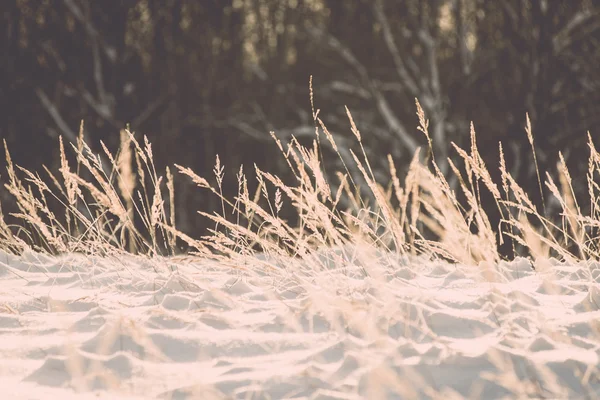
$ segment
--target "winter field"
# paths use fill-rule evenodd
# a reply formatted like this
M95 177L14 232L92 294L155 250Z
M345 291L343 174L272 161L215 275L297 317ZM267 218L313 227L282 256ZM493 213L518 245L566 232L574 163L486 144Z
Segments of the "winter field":
M362 148L360 132L348 114L358 151L349 160L338 153L344 166L333 183L321 171L320 146L337 149L333 138L313 111L320 141L309 148L275 139L296 179L292 185L256 168L257 191L250 194L244 169L238 173L239 193L233 200L222 196L223 168L218 158L212 183L180 165L177 179L189 179L222 200L223 215L204 215L216 224L210 236L194 239L176 229L174 174L155 170L151 144L124 130L118 154L93 154L82 139L70 147L60 143L62 164L59 175L33 173L14 166L7 148L8 171L2 178L20 210L0 220L0 387L6 399L143 399L152 398L175 399L591 399L600 398L600 244L597 233L600 226L600 156L590 138L588 181L591 211L585 215L572 192L571 179L564 163L540 182L560 211L553 216L540 212L507 170L499 147L501 182L494 182L478 154L474 129L470 149L455 148L458 159L443 173L434 157L415 157L401 182L390 157L390 183L376 182ZM479 199L482 191L491 193L504 220L499 226L492 226ZM300 217L297 227L278 216L283 207L295 207ZM512 243L513 257L505 261L498 253L500 243ZM430 142L427 120L417 102L420 130ZM535 163L534 136L528 124L524 133L529 136ZM50 211L50 203L62 205L62 215ZM186 255L177 253L182 242L191 250Z
M324 265L329 258L331 267L316 271L303 262L290 259L240 259L230 265L188 260L72 256L50 257L29 252L20 257L1 254L2 293L0 386L10 399L73 398L249 398L343 399L416 398L597 398L600 394L598 369L600 345L600 263L567 264L551 261L537 263L535 272L525 258L497 265L487 276L484 271L491 265L468 266L364 252L349 260L332 251L322 256Z

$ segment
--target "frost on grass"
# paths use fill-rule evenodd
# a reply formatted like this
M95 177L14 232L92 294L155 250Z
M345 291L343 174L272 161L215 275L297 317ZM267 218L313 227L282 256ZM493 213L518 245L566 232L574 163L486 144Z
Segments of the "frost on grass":
M64 398L303 398L307 399L418 398L596 398L600 393L599 355L600 345L600 269L597 230L600 219L597 203L600 158L591 140L588 178L591 212L585 216L572 193L570 176L563 162L559 167L557 185L549 174L544 184L560 205L562 219L541 214L507 169L501 156L501 182L493 182L477 150L476 134L472 126L470 150L456 148L460 162L448 161L458 187L452 186L437 166L435 158L423 165L418 151L402 181L390 156L391 185L376 182L362 146L360 132L348 112L358 151L349 150L359 175L352 175L344 157L338 181L330 184L322 170L318 145L303 147L293 138L288 144L275 139L296 179L293 185L285 185L279 178L257 168L258 190L250 194L243 168L238 172L239 195L231 200L222 196L223 164L217 158L215 187L187 167L175 165L177 172L220 199L222 215L202 214L215 224L209 236L194 239L177 230L173 205L176 194L173 174L167 169L165 179L153 165L151 144L124 130L116 157L103 146L104 155L95 155L82 140L72 146L76 164L70 161L62 141L60 177L48 172L48 180L14 165L7 148L7 187L19 209L10 218L20 220L21 230L0 217L0 276L1 388L10 399L60 396ZM489 190L503 219L499 227L492 226L478 194ZM300 220L294 227L278 216L285 203L296 208ZM501 242L511 243L515 257L504 261L496 250ZM338 146L315 112L315 123L339 155ZM419 128L431 145L426 117L418 105ZM178 254L177 246L185 243L191 249L187 255ZM532 127L525 128L534 152ZM370 202L357 194L368 190ZM48 204L62 204L60 213Z

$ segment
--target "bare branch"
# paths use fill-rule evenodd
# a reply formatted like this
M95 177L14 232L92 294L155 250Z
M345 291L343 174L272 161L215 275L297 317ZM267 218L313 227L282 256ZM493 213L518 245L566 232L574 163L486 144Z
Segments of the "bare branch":
M358 60L351 51L332 35L312 26L307 26L308 33L316 39L327 44L333 50L352 67L359 76L363 84L371 94L375 101L380 114L383 118L389 127L412 155L418 147L417 143L412 137L408 131L391 109L387 100L383 94L372 81L366 69Z
M144 123L161 105L165 103L168 98L169 100L169 94L166 93L151 103L131 122L133 127L138 127Z
M92 37L91 40L92 44L93 64L93 74L99 98L104 111L111 119L113 114L112 106L104 86L103 72L102 67L102 61L100 55L99 45L97 37Z
M82 23L86 31L90 37L98 39L107 58L113 63L116 61L116 50L111 46L104 42L96 29L91 22L85 17L83 12L73 0L63 0L63 2L76 19L81 23Z
M389 127L402 142L411 155L415 152L419 146L415 140L410 135L398 118L391 109L387 101L381 92L376 92L375 95L376 103L379 111Z
M350 94L362 99L366 100L371 98L371 94L368 91L361 87L350 84L346 82L340 81L334 81L328 86L333 90L341 92L346 94Z
M426 49L429 69L430 74L429 79L429 85L432 92L433 102L439 102L441 94L441 89L437 59L437 47L436 42L434 39L426 29L427 28L422 28L420 31L418 36Z
M401 56L390 28L388 20L384 12L381 0L377 0L374 6L375 16L382 27L384 39L388 49L391 55L399 77L411 93L413 97L417 97L420 93L417 83L409 73Z
M366 69L356 58L353 53L336 38L331 34L309 24L306 28L309 34L315 38L321 40L325 39L327 45L334 50L335 50L338 55L351 66L353 67L360 77L362 79L366 81L370 81L369 76Z
M587 37L600 28L600 11L592 12L587 10L576 13L570 21L566 23L564 28L552 38L554 53L560 54L580 38L573 36L573 32L582 27L585 26L585 32L579 36Z
M115 119L112 114L109 108L106 104L98 102L86 89L81 89L81 96L90 107L102 118L118 129L123 129L123 123Z
M69 127L60 114L58 110L43 91L39 88L36 88L36 94L40 100L42 104L57 126L61 131L66 138L72 143L77 143L77 136Z
M470 54L469 50L467 46L467 31L464 19L464 7L463 0L456 0L455 7L455 17L458 40L461 70L464 76L469 75L471 67L470 58Z

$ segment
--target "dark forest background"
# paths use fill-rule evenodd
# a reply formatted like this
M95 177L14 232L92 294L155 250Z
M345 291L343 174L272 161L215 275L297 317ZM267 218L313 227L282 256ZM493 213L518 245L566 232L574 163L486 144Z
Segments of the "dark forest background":
M531 116L540 170L555 173L559 150L564 153L579 195L586 196L587 130L599 143L600 101L600 0L175 0L1 0L0 11L0 138L5 139L17 164L38 171L43 164L54 170L58 168L58 135L74 143L82 119L88 143L98 152L100 139L112 150L118 149L120 132L128 123L138 138L146 134L152 143L158 167L180 163L207 177L211 175L217 153L225 166L226 193L236 194L239 164L251 173L253 162L267 170L285 175L286 165L268 132L273 131L284 141L293 136L311 142L315 131L309 96L309 76L313 76L315 106L336 139L342 155L352 164L348 149L356 144L343 108L347 104L361 132L370 160L382 183L388 182L386 154L390 153L397 164L407 166L416 148L427 143L417 128L414 99L418 97L428 117L437 161L454 155L450 142L469 147L469 122L473 120L478 136L478 145L491 172L498 171L498 141L503 142L509 169L520 183L532 188L531 197L539 201L533 158L524 128L526 111ZM221 210L218 198L196 189L182 177L176 177L177 226L185 232L199 234L203 227L194 210ZM327 157L331 149L324 148L327 172L335 170L337 157ZM5 190L0 188L0 200L7 209L10 201Z

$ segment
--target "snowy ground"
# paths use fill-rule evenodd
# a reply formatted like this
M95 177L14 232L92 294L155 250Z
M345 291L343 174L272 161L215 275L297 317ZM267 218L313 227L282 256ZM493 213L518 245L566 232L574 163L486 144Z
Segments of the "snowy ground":
M336 399L423 398L600 398L599 356L600 352L600 264L563 265L552 260L535 264L536 272L524 258L498 266L462 266L368 254L350 262L334 259L320 270L296 260L242 259L231 267L187 259L145 259L130 257L93 258L75 255L56 258L30 253L17 257L0 252L0 396L7 399L162 398Z

